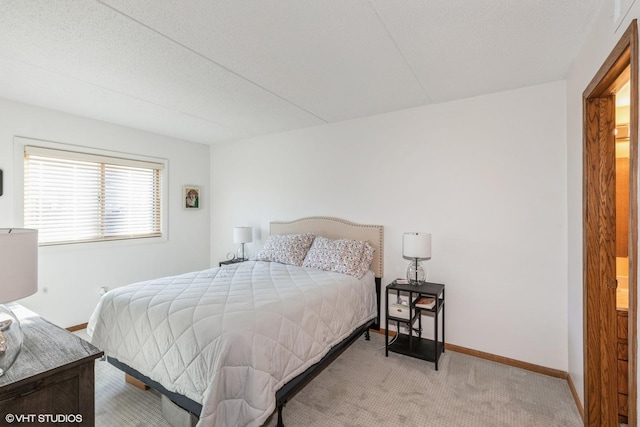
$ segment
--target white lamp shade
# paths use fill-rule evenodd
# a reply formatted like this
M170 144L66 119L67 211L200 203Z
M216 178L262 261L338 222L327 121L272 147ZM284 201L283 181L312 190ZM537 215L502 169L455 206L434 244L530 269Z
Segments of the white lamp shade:
M37 276L38 240L37 229L7 229L0 229L0 305L27 297L37 292Z
M431 259L431 234L412 232L403 234L403 257L409 259Z
M233 243L247 243L252 242L252 227L235 227L233 230Z

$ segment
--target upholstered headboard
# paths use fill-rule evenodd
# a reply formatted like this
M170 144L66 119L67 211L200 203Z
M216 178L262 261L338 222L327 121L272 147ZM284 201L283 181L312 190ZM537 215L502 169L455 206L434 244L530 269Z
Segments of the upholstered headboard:
M315 235L333 239L350 239L366 241L375 249L374 258L372 262L371 269L377 278L383 278L384 254L384 227L380 225L372 225L358 224L338 218L328 217L308 217L288 222L270 222L270 235L306 233L314 233Z

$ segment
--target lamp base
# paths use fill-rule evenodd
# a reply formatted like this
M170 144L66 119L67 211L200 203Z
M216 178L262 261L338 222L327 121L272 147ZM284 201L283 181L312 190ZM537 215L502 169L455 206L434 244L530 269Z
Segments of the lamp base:
M238 247L236 259L239 260L248 260L249 258L249 253L248 249L245 244L243 242L239 248Z
M421 283L426 281L426 273L421 263L416 260L409 263L406 273L407 279L413 285L418 285Z
M3 376L8 369L12 366L21 351L23 340L23 335L19 320L11 310L6 305L0 305L0 376Z

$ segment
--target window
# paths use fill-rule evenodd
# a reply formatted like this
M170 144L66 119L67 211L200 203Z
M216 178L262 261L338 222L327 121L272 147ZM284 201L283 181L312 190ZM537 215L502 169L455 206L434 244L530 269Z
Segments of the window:
M24 146L24 227L39 229L39 244L52 244L153 237L161 237L161 174L164 164L33 146Z

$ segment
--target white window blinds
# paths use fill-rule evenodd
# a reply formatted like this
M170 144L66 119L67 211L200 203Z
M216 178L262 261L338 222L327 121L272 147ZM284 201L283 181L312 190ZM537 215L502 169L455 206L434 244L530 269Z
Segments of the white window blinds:
M39 229L39 244L52 244L161 236L161 172L164 164L31 146L26 146L24 172L24 227Z

